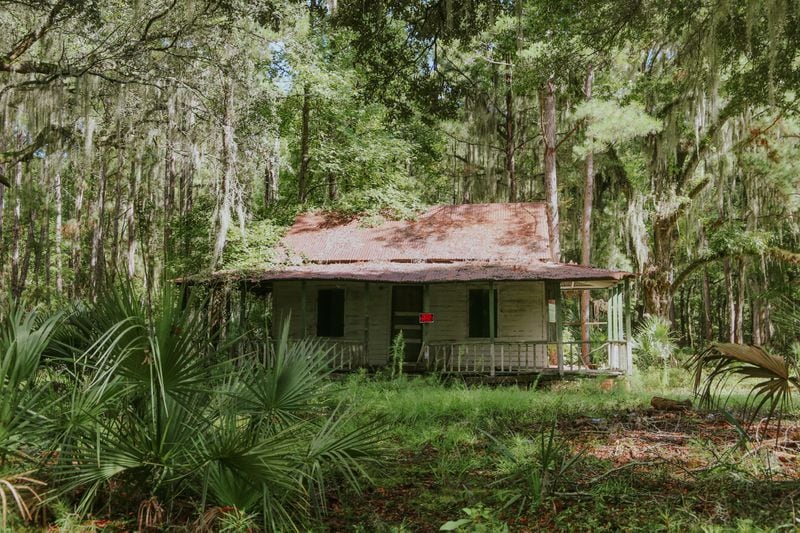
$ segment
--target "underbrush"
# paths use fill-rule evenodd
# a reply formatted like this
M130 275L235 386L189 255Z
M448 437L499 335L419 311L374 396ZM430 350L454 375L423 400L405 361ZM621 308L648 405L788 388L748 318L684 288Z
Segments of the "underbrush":
M662 371L613 380L591 379L555 383L539 388L467 386L457 381L442 382L435 376L382 380L356 374L337 383L336 400L356 407L359 415L350 423L365 424L379 418L385 421L389 457L380 468L369 470L374 486L362 495L338 494L326 527L338 530L356 528L381 531L434 530L483 531L561 529L613 530L617 529L743 531L789 526L794 519L793 502L800 489L795 473L798 463L793 448L800 440L800 430L790 413L779 433L774 424L745 430L725 414L701 411L666 413L651 410L649 403L654 395L680 400L692 398L692 388L686 371L673 369L664 387ZM746 400L746 389L735 389L727 405L734 412Z

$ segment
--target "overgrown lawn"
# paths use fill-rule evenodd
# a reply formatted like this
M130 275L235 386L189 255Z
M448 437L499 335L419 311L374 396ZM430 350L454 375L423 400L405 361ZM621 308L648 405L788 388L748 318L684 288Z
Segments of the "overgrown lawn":
M457 382L441 383L435 376L387 381L354 374L337 383L337 399L359 411L352 424L363 424L380 417L385 423L386 461L369 472L372 479L362 494L330 490L331 510L325 522L330 529L374 531L437 530L444 524L467 531L566 529L571 530L753 530L796 527L794 501L799 493L797 447L800 443L800 427L794 414L778 425L742 428L720 411L654 412L648 404L654 395L680 399L692 398L684 373L678 369L664 387L660 376L615 380L609 391L609 381L591 379L557 383L534 390L515 387L467 387ZM734 415L744 396L734 393L728 406Z

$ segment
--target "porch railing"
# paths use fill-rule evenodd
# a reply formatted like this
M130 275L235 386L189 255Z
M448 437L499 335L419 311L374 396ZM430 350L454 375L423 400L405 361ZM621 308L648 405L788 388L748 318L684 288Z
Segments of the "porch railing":
M563 361L559 366L557 343L540 340L510 341L497 341L477 340L475 341L431 341L423 345L420 355L420 363L434 371L454 373L514 373L530 371L539 371L547 369L573 371L586 370L628 372L627 342L620 341L589 342L586 360L582 354L581 341L562 341Z
M365 344L361 341L330 339L321 338L318 339L325 348L329 350L330 368L337 370L351 370L367 366L367 354Z
M352 370L367 366L367 351L362 341L322 338L313 339L327 352L329 362L328 367L333 370ZM254 352L261 360L266 361L272 357L277 341L273 338L268 345L263 343ZM297 339L290 339L289 343L297 342Z

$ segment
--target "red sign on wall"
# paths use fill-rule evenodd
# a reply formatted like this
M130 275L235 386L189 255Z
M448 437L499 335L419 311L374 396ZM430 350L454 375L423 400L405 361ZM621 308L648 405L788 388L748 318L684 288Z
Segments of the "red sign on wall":
M422 324L426 324L433 323L434 321L434 315L435 314L427 312L429 313L420 313L419 316L419 323Z

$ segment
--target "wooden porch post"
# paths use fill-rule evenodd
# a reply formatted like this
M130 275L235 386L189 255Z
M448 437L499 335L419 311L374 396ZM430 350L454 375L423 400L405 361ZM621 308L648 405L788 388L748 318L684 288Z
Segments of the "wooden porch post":
M301 283L301 322L302 334L304 338L307 336L307 291L306 280L302 280Z
M428 344L429 340L429 324L421 324L422 332L422 355L425 361L426 368L429 363L429 348ZM430 305L430 284L423 284L423 312L427 313L431 312Z
M558 371L560 376L563 376L564 370L564 354L563 349L562 326L562 297L561 293L560 282L556 282L557 286L557 290L555 294L556 298L556 337L558 361Z
M607 331L608 353L608 365L609 369L614 369L614 334L616 330L614 322L616 317L616 314L614 309L615 301L615 293L616 287L611 287L611 293L607 302Z
M631 317L632 311L631 307L630 284L629 280L627 277L624 282L624 318L626 355L626 374L632 374L632 338Z
M364 282L363 304L364 326L364 331L363 364L366 366L369 350L369 330L370 326L369 307L369 299L370 293L369 289L370 285L369 282Z
M495 377L495 339L496 333L495 328L496 318L495 307L496 303L495 298L495 282L493 279L490 283L489 296L489 322L490 344L490 356L491 362L490 375Z

